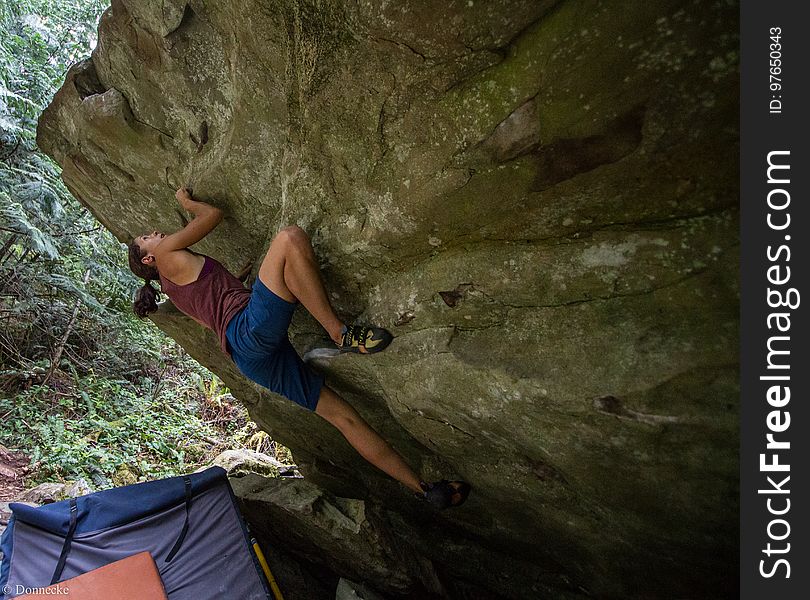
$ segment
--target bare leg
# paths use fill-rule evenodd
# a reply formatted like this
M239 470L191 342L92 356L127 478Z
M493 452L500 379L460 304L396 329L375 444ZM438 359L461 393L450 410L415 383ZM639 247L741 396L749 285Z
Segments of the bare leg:
M282 229L274 239L259 269L258 277L271 291L289 302L299 301L325 329L336 343L340 343L343 322L336 315L329 302L320 274L319 268L309 238L303 230L295 225Z
M399 454L373 429L362 418L355 409L328 387L323 386L315 412L336 427L364 459L403 484L415 492L422 493L419 483L420 479Z

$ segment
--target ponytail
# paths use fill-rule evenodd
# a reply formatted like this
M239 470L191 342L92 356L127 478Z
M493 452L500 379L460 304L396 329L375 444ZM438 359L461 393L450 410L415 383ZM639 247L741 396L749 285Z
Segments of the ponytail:
M158 310L157 301L160 296L158 291L149 283L153 280L159 280L159 275L158 270L153 266L142 263L141 260L145 254L140 247L134 238L128 247L128 252L129 266L132 272L137 276L145 280L145 285L136 291L133 308L136 315L140 318L144 318L149 314Z
M160 297L158 291L151 285L150 280L146 280L145 285L136 291L133 307L135 314L140 318L144 318L149 314L158 310L157 300Z

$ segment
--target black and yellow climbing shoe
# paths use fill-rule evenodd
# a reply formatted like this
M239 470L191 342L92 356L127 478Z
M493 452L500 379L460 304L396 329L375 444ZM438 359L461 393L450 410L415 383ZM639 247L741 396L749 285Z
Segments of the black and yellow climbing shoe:
M425 494L421 495L417 494L417 497L426 501L438 509L443 509L460 506L465 502L471 490L471 486L467 483L463 481L454 481L443 480L431 483L420 482L420 486Z
M341 352L351 352L365 354L379 352L388 346L394 337L385 329L373 327L356 325L353 325L348 327L344 326L341 342L339 346Z

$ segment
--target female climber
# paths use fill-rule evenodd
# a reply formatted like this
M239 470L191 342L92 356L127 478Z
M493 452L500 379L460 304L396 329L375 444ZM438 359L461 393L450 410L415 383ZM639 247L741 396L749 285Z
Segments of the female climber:
M189 190L181 187L176 193L177 201L195 217L182 229L169 235L156 231L138 237L129 244L129 264L132 271L145 280L145 285L136 292L134 311L141 318L157 310L158 291L149 283L154 279L177 308L217 334L221 348L231 358L242 373L255 382L314 412L331 423L366 460L406 486L439 509L463 504L471 488L466 482L444 480L432 483L422 482L400 455L368 425L355 409L324 384L324 379L305 365L290 343L287 329L299 301L324 328L341 351L365 354L381 351L391 342L392 336L384 329L354 325L347 327L333 311L322 282L313 249L306 234L296 226L284 227L274 239L260 266L257 278L251 290L213 258L196 253L187 249L212 231L223 218L222 210L193 198Z

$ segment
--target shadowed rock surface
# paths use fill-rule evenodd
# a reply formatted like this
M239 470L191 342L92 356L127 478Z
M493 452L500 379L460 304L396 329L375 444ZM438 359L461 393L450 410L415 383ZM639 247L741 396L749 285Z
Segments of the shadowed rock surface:
M250 258L260 259L277 229L295 222L311 235L337 313L386 326L397 337L385 353L367 357L347 355L315 362L334 386L429 479L463 476L475 489L466 506L436 515L365 463L323 420L243 379L207 331L165 305L154 321L224 380L260 425L291 450L309 483L336 497L359 498L384 542L372 554L397 549L396 577L350 565L335 555L323 560L335 573L394 597L428 593L463 598L614 597L718 597L735 596L738 528L738 178L738 9L734 2L537 0L380 2L312 0L115 2L103 17L93 57L75 66L39 122L38 144L62 165L65 184L122 242L153 228L169 230L185 224L172 193L182 183L228 213L222 225L196 248L237 270ZM316 322L299 309L290 334L300 352L329 342ZM302 542L301 553L342 553L325 538L317 550ZM284 526L285 518L258 529Z

